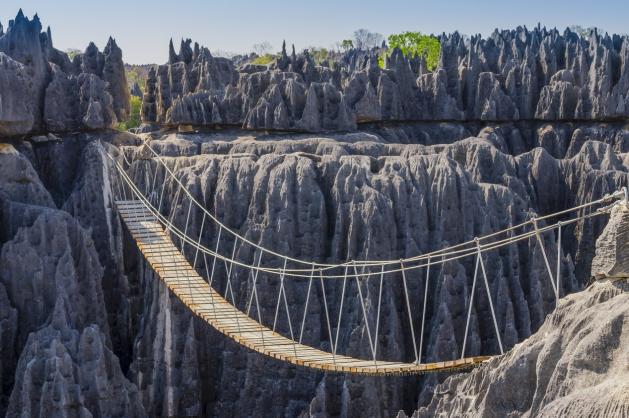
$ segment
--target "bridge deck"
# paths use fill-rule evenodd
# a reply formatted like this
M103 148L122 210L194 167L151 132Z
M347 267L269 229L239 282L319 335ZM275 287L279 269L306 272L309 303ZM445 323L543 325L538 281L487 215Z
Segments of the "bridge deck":
M394 375L415 374L469 368L491 357L481 356L441 362L420 364L361 359L325 352L315 348L297 343L260 324L232 305L213 289L195 270L175 246L158 221L140 201L116 201L118 212L147 261L165 284L192 312L203 319L219 331L239 343L255 351L277 359L297 365L328 371L373 375Z

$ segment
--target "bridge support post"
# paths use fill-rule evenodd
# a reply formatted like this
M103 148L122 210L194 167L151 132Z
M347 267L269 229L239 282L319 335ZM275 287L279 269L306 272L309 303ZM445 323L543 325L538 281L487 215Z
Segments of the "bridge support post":
M592 262L591 272L591 276L596 279L617 278L629 278L629 204L626 200L616 203L612 209L607 226L599 237L596 242L596 247L595 256Z

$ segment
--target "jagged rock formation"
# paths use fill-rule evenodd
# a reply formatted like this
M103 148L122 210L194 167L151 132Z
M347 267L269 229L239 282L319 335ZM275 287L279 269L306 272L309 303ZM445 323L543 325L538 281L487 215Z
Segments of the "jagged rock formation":
M75 377L58 380L57 388L67 400L88 383L78 371L102 368L82 355L81 334L91 335L105 364L120 358L120 365L105 369L103 391L85 398L78 404L90 412L107 407L94 400L110 395L124 400L108 413L135 415L218 414L240 416L256 410L265 415L389 416L428 400L440 377L378 379L318 374L277 363L232 344L187 312L145 267L111 211L107 180L97 143L85 135L4 148L0 181L3 267L0 274L7 301L0 313L1 349L5 349L0 368L5 389L3 407L14 411L27 408L21 399L36 394L46 408L60 407L47 397L44 385L27 383L34 372L23 365L52 355L50 350L67 323L73 337L57 347L67 353ZM299 257L335 260L347 257L396 257L427 251L522 221L529 211L548 213L589 200L616 189L628 180L624 154L629 148L629 134L620 127L560 125L442 126L390 127L344 135L251 137L238 132L208 135L169 135L152 143L170 157L169 164L199 198L229 226L271 248ZM487 261L503 341L509 348L536 330L555 305L543 264L525 255L537 251L535 240L507 254L492 254ZM472 263L464 262L433 270L430 293L436 295L428 310L430 323L425 354L429 361L458 355L464 324L463 301L470 288ZM593 242L605 223L596 219L565 233L562 288L564 294L581 288L593 254ZM382 356L411 357L412 346L401 325L403 308L398 288L386 286L382 315ZM469 354L495 352L498 346L491 327L486 322L487 298L480 292L468 342ZM114 137L91 135L124 146L140 184L152 176L152 164L136 146L140 139L128 134ZM355 355L367 355L359 320L341 330L341 348ZM36 286L38 274L25 273L43 263L38 254L52 250L41 271L58 271L56 293ZM310 345L326 344L325 320L320 312L303 338ZM43 302L35 312L28 308L19 288L34 288ZM409 291L419 302L423 289L423 274L411 280ZM238 299L247 292L247 278L239 273L234 277ZM306 289L289 285L289 300L303 300ZM175 191L168 185L163 207L171 207ZM184 222L187 208L178 208L174 221ZM259 297L267 301L276 290L270 285ZM346 308L358 312L359 307L346 301ZM58 238L33 241L32 236ZM279 321L280 330L287 327L285 318ZM268 313L275 307L264 305L262 309ZM339 293L331 286L329 298ZM314 307L321 295L312 295ZM94 307L82 315L85 306Z
M443 416L472 417L532 416L541 417L571 417L578 416L601 417L620 417L629 415L629 373L627 366L629 339L629 284L626 280L597 282L584 291L568 296L561 301L558 308L548 317L538 332L503 356L492 360L468 374L453 376L436 388L434 397L429 405L416 411L412 418ZM398 417L406 416L402 412Z
M168 126L183 124L210 126L225 124L240 124L250 129L299 130L303 131L348 130L355 128L355 124L349 113L337 82L327 69L316 67L308 57L290 63L290 68L283 65L289 58L284 54L277 64L278 68L262 66L246 65L238 73L230 59L212 57L208 49L195 44L191 49L191 40L182 41L179 54L175 53L171 40L169 51L169 62L149 74L145 88L142 117L145 123L156 123Z
M433 249L522 221L531 207L539 207L544 214L576 203L573 191L597 187L591 196L614 189L626 180L624 164L608 145L586 141L572 158L556 160L541 148L513 157L507 154L509 146L519 146L504 139L517 137L514 133L497 130L445 146L398 145L373 142L352 144L330 138L272 141L206 142L205 137L171 135L152 145L173 157L168 162L201 201L230 227L240 231L251 239L295 256L337 261L348 256L393 258ZM523 256L538 250L533 242L521 253L516 249L505 258L494 254L488 261L503 340L509 347L532 333L541 323L554 304L541 257ZM433 360L459 356L464 323L464 295L469 293L472 264L456 263L433 275L435 302L430 307L431 326L427 359ZM328 376L317 384L317 394L308 409L332 415L394 415L373 407L363 379ZM394 288L384 287L387 303L382 320L390 334L383 337L382 352L389 356L411 356L412 346L401 325L403 307ZM580 267L591 262L592 243L578 237L577 230L563 265L562 294L576 290L587 280ZM498 346L490 326L479 318L487 318L487 299L478 293L482 305L474 312L470 353L496 352ZM250 374L240 372L240 365L234 371L223 370L224 379L210 374L220 383L219 399L245 384ZM142 376L152 375L155 381L145 389L149 393L162 386L165 378L151 372L153 365L161 363L155 352L132 367ZM393 405L410 399L389 389L402 383L375 379L370 386ZM353 354L368 356L358 328L344 329L341 341ZM223 361L249 364L248 369L258 369L250 355L230 348ZM246 392L238 402L249 411L265 403L265 395ZM311 344L325 344L325 321L319 312L320 325L314 326L307 337ZM184 315L174 337L177 347L185 346L190 328ZM149 161L137 160L137 180L142 186L145 172L154 173ZM290 286L289 299L303 302L305 288ZM247 294L247 278L238 276L237 300ZM188 205L179 206L174 215L175 222L185 222ZM419 276L410 285L415 296L421 294L423 279ZM337 397L344 385L356 392L341 402ZM270 287L260 292L260 300L269 300L277 290ZM288 397L306 408L307 400L292 391ZM582 230L597 234L603 226L596 221ZM142 333L149 341L140 345L153 347L155 331ZM429 388L438 382L436 375L424 379L423 387ZM127 156L133 161L144 154L129 147ZM382 209L374 213L361 209L374 206ZM170 208L173 191L163 205ZM198 345L199 329L196 325L194 342ZM217 287L222 287L221 275L217 275ZM191 213L198 225L200 214ZM275 307L262 307L268 313ZM164 181L158 172L157 183ZM527 277L523 284L517 277ZM214 246L212 239L204 244Z
M71 325L72 321L68 317L67 301L58 299L48 325L29 335L17 366L16 379L7 412L7 416L80 416L139 417L145 414L136 386L128 381L122 373L116 356L107 345L107 339L97 325L90 325L79 332Z
M113 283L113 277L105 281L103 265L107 260L96 251L103 243L95 244L92 238L93 229L75 212L73 217L68 210L58 210L50 192L46 189L33 165L36 159L38 168L50 167L44 158L38 158L32 148L25 146L19 151L11 145L0 144L0 221L1 225L0 266L0 348L2 352L0 367L2 390L0 413L7 412L7 416L69 416L90 414L94 416L145 416L136 386L125 377L119 362L119 355L112 350L104 283ZM53 192L55 181L64 182L68 175L74 176L67 164L75 158L62 152L57 159L48 153L54 163L65 167L66 174L51 180L47 187ZM98 186L90 185L90 189L102 198L102 175ZM112 222L101 215L98 222L106 227ZM57 147L59 142L43 142L44 147ZM67 138L63 143L67 151L72 140ZM72 197L63 199L71 203ZM90 204L100 200L92 198Z
M452 121L510 121L534 119L552 121L595 120L613 120L629 116L629 37L601 35L594 30L587 40L568 30L563 33L538 27L531 31L521 27L511 31L496 31L487 39L476 36L466 40L457 33L440 36L442 51L439 67L433 72L427 71L424 60L407 58L397 49L386 60L386 69L377 66L378 51L349 51L330 67L316 65L308 53L288 55L284 46L277 60L268 66L246 64L236 69L230 60L211 57L208 50L195 44L194 51L190 46L191 40L182 41L180 52L176 54L171 41L169 62L158 69L156 78L147 82L144 95L148 108L157 102L157 111L146 111L144 121L169 126L184 124L204 126L234 124L250 129L298 130L311 132L352 130L356 123L379 121L447 120ZM200 79L217 79L207 87Z
M15 19L10 21L6 32L0 34L0 98L0 136L14 136L27 134L31 132L63 132L81 130L93 130L113 127L117 121L126 119L130 108L128 91L121 50L111 37L103 53L91 42L84 54L76 55L73 60L53 47L51 31L41 32L42 26L37 14L31 21L20 11Z
M629 277L629 207L626 205L619 205L614 208L608 224L603 232L598 238L596 255L592 261L592 267L591 276L597 278L611 278Z
M34 132L43 134L0 145L0 414L106 416L204 415L209 416L390 416L428 404L443 376L378 379L317 373L264 358L228 341L188 312L149 271L112 210L111 186L97 139L121 147L139 184L153 178L155 165L138 146L144 138L168 157L168 163L200 200L226 224L256 242L296 257L330 261L355 257L393 258L426 252L523 221L531 213L545 214L590 201L628 184L629 132L622 123L585 123L581 119L612 119L626 114L627 38L594 35L588 40L543 29L496 32L489 39L473 38L467 43L457 34L441 37L444 52L439 70L428 73L424 62L393 52L385 69L378 68L376 51L353 51L328 66L317 66L309 55L285 52L271 66L236 65L184 40L177 54L171 44L168 63L149 71L142 104L143 129L180 125L236 125L246 128L202 134L151 136L98 132L126 114L128 99L119 50L112 39L102 54L93 44L72 60L52 47L50 31L42 34L39 19L28 20L20 13L4 34L0 28L0 138ZM535 239L507 251L488 255L486 262L503 344L510 348L536 331L554 307L554 296ZM459 356L474 260L461 260L432 271L424 356L429 361ZM596 217L564 230L561 294L581 290L589 278L595 242L606 222ZM403 322L404 303L395 282L383 289L381 356L412 359L412 343ZM488 299L479 290L471 321L467 355L497 353L497 340L487 319ZM359 314L340 330L339 350L369 358ZM312 311L303 342L326 348L326 323L321 312ZM155 182L165 185L164 210L173 209L175 223L185 222L187 207L176 204L174 190L159 171ZM269 281L260 293L264 314L272 314L276 283ZM425 277L421 273L408 280L414 305L421 301ZM301 306L306 292L302 284L287 284L287 298ZM233 273L237 301L249 291L247 276ZM353 131L344 133L266 135L258 131ZM374 306L375 283L365 284L368 306ZM546 237L552 265L557 263L553 237ZM339 288L327 288L333 307L338 307ZM218 265L216 287L224 286L223 267ZM312 294L311 309L319 309L321 294ZM355 314L360 309L355 299L344 307ZM420 119L430 123L378 123ZM287 330L286 318L279 318L278 329ZM201 238L212 247L215 233ZM75 130L91 132L48 134ZM485 123L496 118L507 123Z

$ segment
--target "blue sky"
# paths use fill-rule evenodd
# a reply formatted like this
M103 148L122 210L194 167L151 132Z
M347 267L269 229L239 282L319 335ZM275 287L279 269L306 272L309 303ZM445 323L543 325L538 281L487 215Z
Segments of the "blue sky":
M406 30L417 30L427 33L449 32L456 30L466 34L489 34L495 27L512 28L518 25L535 26L539 21L542 25L563 29L572 24L600 27L610 32L629 33L629 1L535 0L513 2L493 0L483 1L445 0L438 1L374 0L311 0L306 2L266 0L233 0L228 2L171 0L166 2L139 0L80 1L76 0L44 0L28 1L0 0L0 21L6 26L21 7L29 17L38 12L44 26L51 25L55 47L61 49L74 48L83 49L92 40L102 49L109 35L114 37L123 50L125 61L132 63L162 63L166 61L168 40L172 37L177 47L181 37L189 37L214 51L219 50L239 53L251 50L251 45L268 40L278 51L283 39L300 49L311 46L329 47L340 39L351 38L354 29L365 28L385 35Z

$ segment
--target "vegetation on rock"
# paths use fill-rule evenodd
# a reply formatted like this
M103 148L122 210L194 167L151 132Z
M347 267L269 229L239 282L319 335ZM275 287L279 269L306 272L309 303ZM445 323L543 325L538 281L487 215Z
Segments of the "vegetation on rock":
M340 44L341 48L345 51L347 51L353 48L354 46L353 41L350 39L346 39L340 42L342 43Z
M265 65L269 64L275 60L276 56L272 54L268 53L265 54L260 56L259 56L252 61L253 64L261 65Z
M129 120L118 123L117 129L121 131L125 131L129 129L136 128L141 124L141 119L140 112L142 104L142 100L140 97L131 95L130 99L131 111L130 109Z
M441 44L438 38L431 35L424 35L420 32L415 32L407 31L402 33L389 35L388 40L388 47L387 55L389 56L395 48L400 49L406 58L423 57L426 63L426 67L429 71L433 71L437 67L441 51ZM380 55L379 64L383 69L384 65L384 56Z

